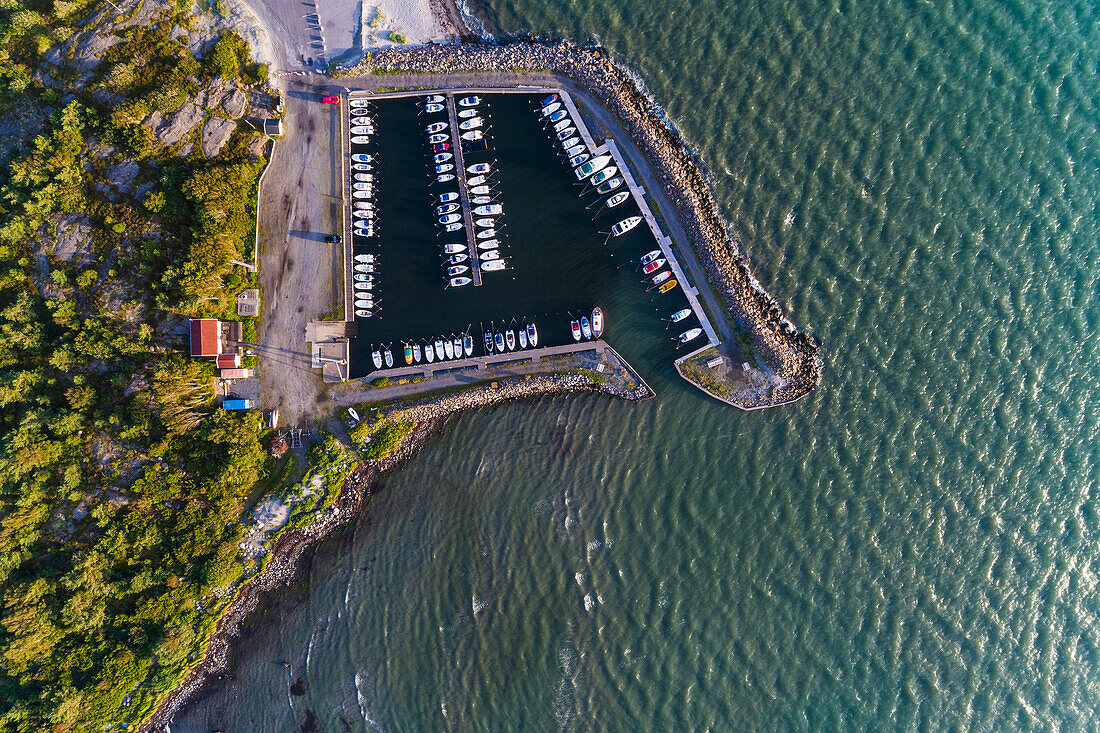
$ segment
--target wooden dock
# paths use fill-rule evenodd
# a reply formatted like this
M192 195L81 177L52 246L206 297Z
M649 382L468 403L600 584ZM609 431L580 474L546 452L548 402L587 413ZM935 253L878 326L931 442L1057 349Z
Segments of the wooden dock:
M455 165L455 176L459 189L459 195L467 242L471 277L473 286L482 286L482 281L476 242L473 218L466 179L466 168L464 163L458 119L453 94L447 93L446 99Z

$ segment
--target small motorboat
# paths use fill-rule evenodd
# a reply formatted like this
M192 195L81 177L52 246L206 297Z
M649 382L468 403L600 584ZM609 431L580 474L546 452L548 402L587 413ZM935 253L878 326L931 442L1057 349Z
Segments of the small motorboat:
M563 141L571 137L576 131L576 127L568 127L557 133L557 138L559 141Z
M388 347L384 352L383 357L387 368L391 368L393 365L393 358L391 350Z
M505 334L505 339L508 350L511 351L515 349L516 342L515 335L513 329L508 329Z
M463 107L473 107L478 105L481 100L479 96L473 95L458 100L458 106Z
M354 153L351 157L353 162L363 164L370 163L372 160L372 156L369 154L358 153Z
M372 183L374 179L373 174L367 173L356 173L353 177L354 181L361 182Z
M448 128L448 122L438 121L428 125L426 128L426 133L432 134L439 133Z
M484 136L481 130L471 130L461 134L461 139L468 141L478 141L482 140Z
M696 327L682 333L678 338L680 344L686 343L696 338L702 334L702 328Z
M587 339L591 338L592 334L590 323L586 316L582 316L580 320L580 325L583 337Z
M428 113L436 113L444 111L444 105L436 103L430 103L425 105L424 111Z
M503 259L497 259L495 260L487 261L481 263L480 269L484 271L501 271L507 268Z
M572 335L575 341L580 341L582 334L581 326L579 321L575 319L571 321L571 325Z
M353 218L364 220L373 219L374 214L373 210L365 209L354 209L352 213ZM365 224L368 222L359 222L359 224Z
M659 286L658 290L658 294L663 294L668 292L676 287L677 283L675 279L673 279L665 282Z
M358 229L353 230L353 235L364 238L370 238L374 236L374 232L373 229Z
M374 134L374 128L370 126L364 125L360 125L351 128L350 132L354 135L363 135L368 136Z
M441 216L440 216L438 220L440 224L451 224L456 223L461 221L462 215L451 213Z
M365 309L356 309L354 314L358 317L365 318L369 318L373 315L372 311Z
M454 350L453 342L449 339L445 340L443 345L447 360L453 359L455 355Z
M481 117L475 117L462 121L459 125L459 130L473 130L479 128L483 125L484 121Z
M352 194L353 198L360 199L368 199L373 198L373 192L368 190L353 190Z
M441 361L445 359L445 351L443 342L440 338L435 341L435 346L436 358Z
M558 94L550 94L539 102L539 107L544 107L558 100Z
M600 155L577 167L575 173L578 180L581 180L592 175L607 166L612 160L611 155Z
M480 218L475 220L475 226L483 228L495 226L495 219L486 217L487 218Z
M445 163L452 159L453 154L448 152L441 152L434 155L433 160L435 164Z
M474 209L473 213L478 216L491 216L500 215L502 212L502 207L498 204L492 204L490 205L486 205L480 206Z
M371 299L364 299L360 298L355 300L354 304L356 308L360 308L369 309L374 307L374 301ZM363 293L357 293L361 295Z
M556 123L560 121L566 121L568 118L568 112L563 109L555 112L548 116L548 121L552 123Z
M499 332L494 335L494 342L499 353L503 353L505 349L505 342L504 335Z
M468 255L463 253L450 255L447 260L449 264L459 264L464 262L468 259Z
M629 192L625 191L622 191L608 198L605 202L605 204L608 209L616 207L626 201L629 197Z
M361 98L355 98L349 100L349 105L354 108L365 108L369 106L370 102L369 100Z
M661 272L654 276L651 280L654 285L659 285L667 280L671 277L671 272L666 270Z
M526 327L527 338L533 348L538 346L538 335L536 327L534 323L528 323Z
M458 192L446 192L439 195L439 199L441 203L450 203L458 200L459 196Z
M435 173L440 174L449 172L454 169L454 165L450 163L446 163L435 166Z
M563 119L553 124L553 129L555 133L559 132L569 127L572 123L572 121L568 119Z
M528 345L528 341L526 332L524 328L519 328L517 335L520 349L525 349Z
M497 235L495 229L492 228L479 231L476 234L476 238L481 239L486 239L493 238Z
M473 174L485 174L491 171L491 165L488 163L477 163L467 167L467 172Z
M495 239L489 239L483 240L477 242L478 249L485 250L490 250L495 249L499 247L499 240Z
M612 178L618 171L615 166L610 166L601 170L589 179L589 185L596 186Z
M404 358L407 365L411 365L413 362L413 352L411 347L409 344L405 344L404 349Z
M428 363L432 363L435 357L433 343L429 343L425 345L424 350L425 358Z
M603 194L609 193L623 184L623 178L617 176L601 184L596 189L598 193Z
M590 156L588 153L581 153L577 155L570 158L569 163L571 167L575 167L589 160Z
M480 205L489 204L492 202L492 198L489 196L476 196L471 198L471 205Z
M670 317L670 321L674 323L679 322L691 315L692 311L690 308L685 308L673 313Z
M455 358L462 358L462 339L459 337L455 337L453 340L453 349Z
M373 190L373 184L369 182L353 182L353 190L368 191Z
M380 350L373 350L371 355L372 361L376 369L381 369L382 365L382 356Z
M450 143L437 143L431 145L432 153L440 153L450 150Z
M577 137L572 137L568 139L561 142L561 146L566 152L574 146L580 144L580 139Z
M475 117L481 113L475 109L462 109L457 112L457 116L461 119L465 119Z
M372 290L374 285L373 281L369 282L357 282L353 283L353 289L359 291L367 291Z
M428 142L434 144L445 143L449 139L449 135L439 134L433 134L428 137Z
M604 329L604 321L602 311L599 307L595 307L592 312L591 317L591 324L593 336L598 339L602 336Z
M414 359L415 363L420 363L422 356L420 343L417 343L412 346Z
M464 286L469 284L472 282L471 278L463 276L458 277L450 278L449 283L449 287L455 288Z
M643 274L649 275L660 269L666 262L665 258L660 258L649 263L643 267Z
M480 253L479 258L482 263L490 261L498 260L500 257L499 252L495 250L483 251L485 252Z
M473 339L469 334L465 334L462 340L463 350L466 357L472 356L473 350Z
M359 171L368 172L373 170L373 166L369 164L365 163L353 163L351 166L352 170Z
M440 215L450 214L458 210L459 205L455 203L449 203L436 207L436 213Z
M430 104L433 103L443 103L445 100L444 96L436 94L437 95L430 95L425 97L425 102Z
M627 218L616 223L612 228L612 234L615 236L619 236L631 230L641 222L642 216L636 215Z
M353 270L357 273L371 273L375 272L373 264L355 264Z
M368 110L363 108L354 108L349 111L351 124L373 124Z
M368 254L359 254L354 256L354 261L362 263L371 263L375 262L375 256Z
M484 332L484 347L487 354L491 354L493 350L493 334L490 332Z
M362 210L373 210L374 206L372 202L365 200L356 200L354 203L354 208Z
M480 185L474 187L470 189L470 193L477 195L487 195L491 194L491 188L488 186Z
M540 111L540 117L547 117L559 110L561 107L561 103L556 101L542 107Z
M455 223L453 222L444 226L444 230L447 232L451 232L460 231L464 228L462 222Z
M469 267L465 265L452 265L447 267L447 272L448 276L457 276L468 271Z
M572 158L586 152L585 146L578 144L565 150L566 157Z
M438 183L443 183L451 181L455 179L454 174L446 173L437 176L436 181Z
M464 244L444 244L443 249L444 253L449 254L455 254L465 252L468 246Z
M479 175L471 177L467 180L467 185L472 187L476 186L480 186L487 183L488 179L483 175Z
M366 135L356 135L350 139L350 143L363 145L370 143L370 137Z

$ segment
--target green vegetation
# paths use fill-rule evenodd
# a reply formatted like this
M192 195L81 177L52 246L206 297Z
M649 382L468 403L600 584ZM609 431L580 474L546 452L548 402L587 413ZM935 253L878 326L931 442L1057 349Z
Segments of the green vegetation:
M391 31L388 37L391 42L398 44L407 44L407 38L406 36L395 31Z
M377 29L381 26L385 19L385 16L380 7L377 7L374 14L369 23L369 27L372 29Z
M368 461L379 461L392 455L403 443L416 427L414 422L389 419L383 419L374 423L369 423L365 420L350 431L351 437L356 444L361 446L361 456Z

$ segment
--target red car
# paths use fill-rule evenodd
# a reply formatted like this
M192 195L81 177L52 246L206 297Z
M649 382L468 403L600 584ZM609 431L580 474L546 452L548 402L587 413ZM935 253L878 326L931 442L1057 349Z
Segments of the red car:
M442 143L438 144L434 144L432 147L433 152L443 152L449 150L450 145L446 143Z
M323 96L321 100L323 104L339 104L339 96Z

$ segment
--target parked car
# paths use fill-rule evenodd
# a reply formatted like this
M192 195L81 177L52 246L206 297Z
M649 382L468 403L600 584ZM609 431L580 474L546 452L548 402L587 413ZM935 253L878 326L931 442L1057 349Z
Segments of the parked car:
M323 242L331 244L338 244L342 242L341 236L337 235L325 235L323 238Z
M321 100L323 104L339 104L339 96L323 96Z

